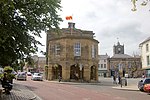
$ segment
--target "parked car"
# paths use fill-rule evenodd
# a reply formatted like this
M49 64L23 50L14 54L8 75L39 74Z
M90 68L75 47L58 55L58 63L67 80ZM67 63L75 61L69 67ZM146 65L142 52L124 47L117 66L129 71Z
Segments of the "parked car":
M12 74L17 75L17 72L13 70L12 73Z
M148 85L149 83L150 85L150 78L146 78L138 82L138 87L140 91L145 91L144 88L144 86Z
M26 72L18 72L18 74L16 76L16 80L25 80L26 82L27 78Z
M39 73L34 73L32 76L31 80L36 80L43 81L43 76Z
M27 72L27 75L30 76L33 74L31 72Z
M0 73L1 75L4 71L4 69L0 67Z
M144 87L144 91L150 93L150 84L145 84Z

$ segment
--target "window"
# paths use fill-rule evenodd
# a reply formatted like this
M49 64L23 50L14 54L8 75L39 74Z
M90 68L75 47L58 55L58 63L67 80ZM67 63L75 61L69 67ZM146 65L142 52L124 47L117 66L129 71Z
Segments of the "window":
M54 54L55 52L55 46L54 45L50 45L50 54Z
M146 52L150 51L149 50L149 44L146 44Z
M103 64L101 64L101 68L103 68Z
M92 58L96 58L96 49L95 45L92 45Z
M55 55L60 55L60 44L56 44L55 47Z
M98 68L100 68L100 64L98 64Z
M74 56L81 56L81 45L78 41L78 43L75 43L74 48Z
M147 65L150 65L150 59L148 55L147 58Z
M104 64L104 68L106 68L106 64Z

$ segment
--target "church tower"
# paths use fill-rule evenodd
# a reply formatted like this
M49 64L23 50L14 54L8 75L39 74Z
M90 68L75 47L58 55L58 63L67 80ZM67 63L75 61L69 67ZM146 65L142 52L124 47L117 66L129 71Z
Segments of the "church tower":
M116 54L124 54L124 45L120 45L119 40L116 46L115 44L113 47L113 55Z

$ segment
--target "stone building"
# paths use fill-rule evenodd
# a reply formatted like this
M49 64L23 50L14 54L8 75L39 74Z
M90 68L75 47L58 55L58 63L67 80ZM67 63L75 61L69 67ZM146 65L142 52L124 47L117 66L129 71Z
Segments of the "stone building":
M94 39L94 35L93 31L89 31L78 29L75 28L75 23L69 22L68 24L68 28L64 28L57 30L54 29L47 32L47 52L48 56L47 60L46 75L47 75L46 79L51 80L56 80L60 77L62 77L62 80L65 81L75 81L79 80L86 81L97 81L98 79L98 41Z
M31 57L33 60L33 65L29 65L26 61L25 68L27 72L29 71L30 72L39 72L43 73L45 68L46 62L46 57L39 57L38 55L34 55Z
M124 77L126 73L128 76L129 77L140 77L142 74L141 65L141 61L140 56L136 55L132 56L125 54L124 53L124 45L121 45L118 41L117 45L114 45L113 48L113 56L109 58L108 59L108 68L110 73L108 74L111 76L115 75L116 76L120 75Z

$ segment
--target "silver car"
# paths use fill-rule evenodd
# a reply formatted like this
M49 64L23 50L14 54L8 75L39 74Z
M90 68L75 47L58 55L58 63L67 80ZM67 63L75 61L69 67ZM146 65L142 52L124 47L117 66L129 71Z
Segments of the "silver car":
M27 78L26 72L18 72L16 76L16 80L25 80L26 82Z

